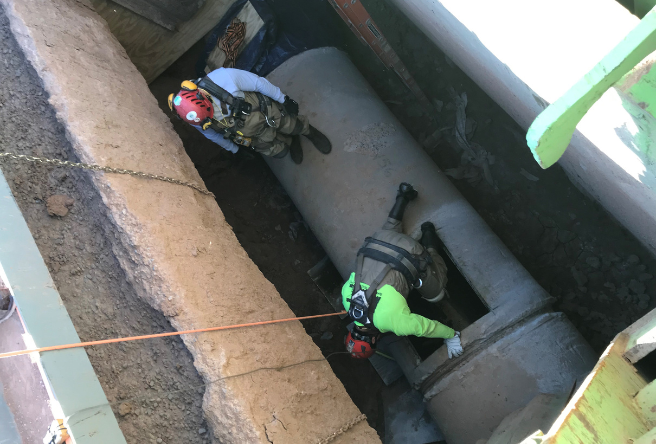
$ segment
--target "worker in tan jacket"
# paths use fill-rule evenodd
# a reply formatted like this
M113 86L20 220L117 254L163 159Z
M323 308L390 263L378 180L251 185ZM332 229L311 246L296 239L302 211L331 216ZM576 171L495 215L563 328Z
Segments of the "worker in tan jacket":
M198 129L208 138L230 152L236 153L240 147L247 147L263 155L279 158L285 157L289 152L293 161L298 164L302 163L303 153L298 136L302 135L308 138L321 153L328 154L331 150L331 144L327 137L310 124L306 116L300 115L298 103L282 93L280 89L261 77L246 71L230 68L220 68L209 73L206 77L193 81L184 81L180 93L169 95L169 105L171 110L175 110L180 118Z
M402 232L402 220L405 209L409 202L417 197L418 193L410 184L402 183L399 187L395 203L382 229L366 239L358 253L355 270L342 288L342 302L353 322L346 340L346 348L355 358L367 358L375 354L375 345L380 334L390 332L400 336L412 335L433 338L443 338L447 346L449 358L460 356L463 351L460 341L460 333L438 322L410 312L407 301L411 288L416 288L424 299L435 304L444 298L447 279L447 267L439 253L441 242L432 223L428 221L421 226L422 236L419 242Z

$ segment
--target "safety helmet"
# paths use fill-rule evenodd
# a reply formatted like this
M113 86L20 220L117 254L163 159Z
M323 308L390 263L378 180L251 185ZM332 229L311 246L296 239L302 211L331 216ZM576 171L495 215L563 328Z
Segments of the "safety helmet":
M182 120L190 124L200 126L205 130L211 124L214 112L213 105L209 97L199 90L193 82L185 80L182 84L182 88L178 94L171 94L168 99L169 106L172 111L175 111Z
M355 331L353 331L348 333L345 339L345 344L347 352L349 352L353 358L362 359L367 359L375 354L375 350L376 336L361 334Z

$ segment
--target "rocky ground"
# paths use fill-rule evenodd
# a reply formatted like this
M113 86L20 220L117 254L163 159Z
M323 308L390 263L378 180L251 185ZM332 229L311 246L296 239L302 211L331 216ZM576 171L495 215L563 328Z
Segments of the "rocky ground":
M82 341L146 334L173 330L165 317L138 298L112 253L107 237L108 222L99 196L94 190L88 173L75 170L42 167L15 161L3 161L0 166L11 188ZM204 385L193 365L192 358L180 339L170 338L88 348L87 353L115 413L124 434L129 444L195 443L200 444L210 442L201 407ZM9 30L7 19L0 8L0 151L72 160L72 150L41 86L39 78L24 58Z

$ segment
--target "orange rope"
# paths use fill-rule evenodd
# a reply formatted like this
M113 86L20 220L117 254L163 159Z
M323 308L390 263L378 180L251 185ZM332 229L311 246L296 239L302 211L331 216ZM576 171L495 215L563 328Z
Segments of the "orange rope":
M0 359L32 353L67 349L106 344L133 341L138 340L174 336L195 333L215 331L232 329L287 322L298 320L303 320L333 316L347 314L343 311L341 312L317 315L265 321L227 326L223 326L181 331L147 335L110 339L70 344L43 347L41 348L2 353L0 355Z
M223 36L218 39L217 46L227 55L223 65L226 68L233 67L237 59L239 48L244 41L246 30L246 24L235 17L231 22Z

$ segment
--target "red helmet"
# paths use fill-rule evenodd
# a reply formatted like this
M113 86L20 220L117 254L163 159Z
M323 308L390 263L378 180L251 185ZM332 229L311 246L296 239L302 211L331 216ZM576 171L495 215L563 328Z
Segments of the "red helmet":
M345 340L346 350L350 353L353 358L362 359L367 359L375 354L375 348L376 336L365 335L354 331L348 333Z
M184 88L176 95L171 94L169 97L169 105L171 110L175 110L182 120L190 124L205 127L206 124L210 123L213 116L213 107L212 103L208 97L198 90L188 90Z

